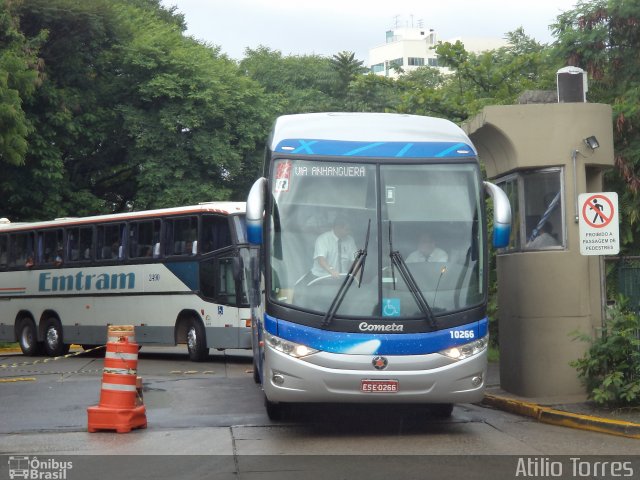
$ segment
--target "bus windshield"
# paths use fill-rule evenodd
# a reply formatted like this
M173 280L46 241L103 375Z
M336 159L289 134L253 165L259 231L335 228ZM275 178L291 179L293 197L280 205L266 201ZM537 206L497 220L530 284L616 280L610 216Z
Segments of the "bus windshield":
M270 297L273 301L303 310L323 314L332 308L336 317L381 318L430 318L478 305L485 300L480 193L478 189L480 174L475 163L438 164L431 162L404 164L355 163L294 159L279 159L274 162L268 257L271 265ZM343 281L356 259L358 267L352 283ZM341 300L336 309L334 303L337 296ZM347 284L348 290L337 294Z

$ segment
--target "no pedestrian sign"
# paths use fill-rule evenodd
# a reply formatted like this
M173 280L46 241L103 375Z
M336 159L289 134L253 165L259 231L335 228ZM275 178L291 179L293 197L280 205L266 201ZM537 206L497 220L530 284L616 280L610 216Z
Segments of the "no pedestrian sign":
M618 206L618 195L614 192L605 192L601 193L592 193L580 194L578 198L579 210L579 222L580 254L585 255L614 255L619 253L619 229Z

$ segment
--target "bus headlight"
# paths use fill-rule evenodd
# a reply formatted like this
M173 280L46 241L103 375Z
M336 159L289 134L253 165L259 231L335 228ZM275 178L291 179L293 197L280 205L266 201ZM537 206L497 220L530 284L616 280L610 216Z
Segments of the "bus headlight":
M489 335L487 335L480 339L472 341L472 342L443 350L439 352L439 353L456 360L462 360L480 353L488 347Z
M296 358L301 358L312 354L318 352L318 350L313 349L305 345L282 339L265 331L264 334L264 339L269 346L278 351Z

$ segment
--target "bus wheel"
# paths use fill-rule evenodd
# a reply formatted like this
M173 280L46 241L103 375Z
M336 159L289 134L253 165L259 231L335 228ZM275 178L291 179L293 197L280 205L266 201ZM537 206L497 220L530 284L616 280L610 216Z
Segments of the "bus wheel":
M253 379L256 384L261 384L261 380L259 371L257 365L257 363L254 355L253 362Z
M447 418L451 417L454 405L450 403L444 403L440 404L433 404L429 406L430 411L433 416L441 418Z
M42 343L37 341L37 330L33 321L29 318L24 318L19 321L17 328L18 338L19 345L24 355L31 356L36 356L42 353Z
M278 421L282 420L285 414L287 405L286 403L271 402L265 397L264 401L267 414L269 419L273 421Z
M50 317L45 321L44 334L44 348L47 355L54 357L64 355L68 353L70 345L63 343L63 332L62 327L58 319L54 317Z
M206 335L204 327L199 319L191 318L187 332L187 346L190 360L196 362L202 362L208 360L209 350L206 344Z

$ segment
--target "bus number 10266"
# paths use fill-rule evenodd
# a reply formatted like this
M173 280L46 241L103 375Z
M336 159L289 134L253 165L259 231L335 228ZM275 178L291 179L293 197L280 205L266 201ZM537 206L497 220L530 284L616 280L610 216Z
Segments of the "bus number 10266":
M458 331L460 330L456 331L450 331L450 335L452 339L472 339L476 336L475 335L473 330L466 330Z

